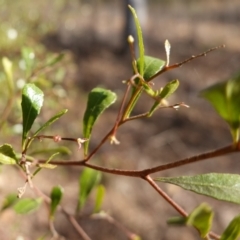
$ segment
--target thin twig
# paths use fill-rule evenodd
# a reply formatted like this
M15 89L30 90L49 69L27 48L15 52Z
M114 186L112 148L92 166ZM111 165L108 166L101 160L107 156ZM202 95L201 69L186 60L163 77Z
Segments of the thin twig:
M149 113L150 112L145 112L147 113L144 113L130 117L122 121L122 123L123 123L134 120L147 117Z
M78 233L83 239L84 240L91 240L91 239L82 228L79 224L74 217L67 212L66 211L63 207L60 206L61 211L63 212L73 226Z
M60 63L62 64L56 64L55 66L51 66L50 68L49 64L44 65L40 66L34 70L32 72L27 78L26 81L29 82L31 78L35 78L34 77L39 75L40 73L45 74L51 72L57 68L62 67L63 67L65 63ZM61 53L56 55L57 57L61 54L63 54L63 52Z
M114 126L106 135L97 146L86 158L84 161L85 162L86 162L97 152L106 141L112 134L114 130ZM80 164L81 166L82 164L81 165L82 160L81 159Z
M147 181L163 198L178 212L183 216L186 217L188 216L188 213L181 207L171 198L156 184L152 178L149 175L143 178L143 179Z
M131 86L128 82L127 87L127 88L124 94L123 99L121 103L120 109L118 113L116 121L114 127L112 135L115 135L118 127L121 120L121 119L123 112L125 104L126 103L127 97L131 88Z
M228 154L230 153L237 152L240 150L239 146L234 145L230 145L225 147L212 151L197 155L192 157L186 158L185 159L170 163L158 166L150 169L145 170L141 171L144 172L146 177L146 175L162 171L174 168L188 164L194 163L196 162L205 160Z
M8 101L2 113L1 112L0 126L0 130L7 119L12 109L12 108L14 101L15 98L14 97L10 97L8 100Z
M126 235L126 237L130 240L138 239L136 234L130 231L124 226L115 219L108 214L104 212L100 212L100 213L92 215L92 218L95 219L103 219L114 225L116 227L122 232Z
M162 70L158 72L147 81L150 81L158 76L163 73L170 70L180 67L185 64L195 59L205 56L209 53L215 50L220 48L224 48L225 46L226 45L222 45L215 47L208 50L200 54L191 56L191 57L179 63L174 64L170 66L165 66Z
M220 236L213 232L209 232L209 234L208 234L212 239L219 240L220 238Z
M53 239L57 239L59 236L59 235L55 228L53 220L54 219L50 219L49 222L49 227L51 232L53 236Z
M197 162L213 158L231 153L237 152L240 151L240 143L237 145L229 145L225 147L213 151L207 152L202 154L187 158L174 162L161 165L155 167L142 170L124 170L120 169L110 168L103 167L88 163L87 164L85 160L75 161L58 161L54 160L50 163L54 165L65 166L83 166L91 168L100 171L112 174L119 175L134 177L145 177L150 174L170 169ZM46 163L46 160L36 160L37 163Z

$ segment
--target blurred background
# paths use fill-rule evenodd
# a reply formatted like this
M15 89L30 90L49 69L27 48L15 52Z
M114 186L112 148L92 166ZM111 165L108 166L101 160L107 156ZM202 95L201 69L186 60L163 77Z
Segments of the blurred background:
M177 111L171 110L158 111L152 118L130 122L121 127L117 135L120 145L105 144L93 160L98 165L117 168L138 170L174 161L227 145L232 141L227 126L206 101L198 97L199 91L213 84L227 79L239 71L240 55L240 1L215 0L209 1L186 0L158 1L150 0L135 8L141 21L147 55L165 59L164 41L168 39L171 44L170 63L175 63L219 45L225 44L226 48L215 51L202 58L194 60L180 68L164 74L154 81L156 90L172 79L180 79L180 86L176 94L169 99L171 103L185 102L190 108ZM59 135L67 137L82 137L82 119L86 105L87 93L96 86L101 86L118 93L118 101L102 115L94 128L91 143L92 150L114 123L121 99L127 86L121 83L132 75L130 54L126 42L126 35L129 31L126 25L127 14L126 1L116 0L98 0L94 1L66 0L39 1L21 0L16 1L0 0L0 56L5 56L12 60L14 65L14 79L19 92L27 78L21 61L21 47L33 48L36 64L44 63L50 55L64 51L66 57L51 71L40 74L37 79L32 79L43 89L45 96L45 103L37 122L40 126L60 109L69 108L68 113L59 121L46 130L45 135ZM148 184L138 179L103 174L103 181L106 188L106 195L104 200L103 209L124 226L146 240L167 239L199 239L194 229L170 227L166 224L166 219L178 215ZM40 210L30 215L18 216L10 209L3 212L0 216L0 239L38 239L49 231L47 222L48 212L43 205ZM64 168L60 167L52 171L46 169L36 176L33 183L48 195L53 186L60 184L65 190L62 205L70 212L74 213L78 190L78 178L81 168L77 167ZM189 212L201 202L208 202L213 208L215 213L213 230L220 234L234 216L239 212L239 208L233 204L224 203L188 192L174 186L161 184L162 188L178 203ZM162 172L154 176L170 176L191 175L212 172L239 173L239 155L235 154ZM116 226L106 221L87 217L91 212L92 204L90 200L84 211L79 217L78 221L91 238L99 240L128 239ZM21 120L20 102L17 102L1 130L1 144L11 143L16 150L21 151L21 134L19 128ZM16 192L18 187L25 184L19 173L11 167L1 167L0 180L0 201L7 194ZM56 229L67 239L79 239L75 231L62 214L56 217ZM80 160L82 155L73 144L59 143L70 148L71 155L62 155L62 159ZM148 110L152 104L151 99L143 97L133 113L139 114ZM6 93L4 86L4 77L1 66L0 73L0 110L4 109ZM33 151L56 147L55 143L45 140L32 146ZM36 196L29 188L25 196Z

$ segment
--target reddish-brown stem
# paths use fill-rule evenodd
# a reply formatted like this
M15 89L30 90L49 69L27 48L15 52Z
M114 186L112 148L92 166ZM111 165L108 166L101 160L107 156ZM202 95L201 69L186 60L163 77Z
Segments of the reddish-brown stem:
M49 222L49 228L53 236L53 239L57 239L59 236L59 235L54 226L54 224L53 219L50 219Z
M230 153L239 151L239 147L238 147L235 145L230 145L213 151L208 152L198 155L188 158L174 162L162 165L142 171L146 175L169 169L175 168L181 166L188 164L193 163L200 161L205 160L223 155Z
M59 208L62 212L67 217L69 221L72 225L76 231L79 235L80 236L85 240L91 240L90 238L77 222L75 218L70 214L60 205L59 204ZM34 187L37 193L43 197L45 201L49 204L50 202L50 198L41 191L38 188Z
M174 201L159 187L149 175L148 175L145 177L142 178L144 179L159 193L173 208L183 216L186 217L188 216L188 213Z
M82 228L78 223L74 217L67 212L66 211L65 209L61 207L62 212L63 212L68 219L69 221L73 226L78 233L82 238L84 240L91 240L91 239Z
M100 148L112 134L114 130L114 126L106 135L101 141L95 149L88 155L84 161L87 162L90 158L91 160L91 158ZM82 165L81 163L80 165Z
M213 232L211 232L208 234L212 239L219 240L220 238L221 237L217 234Z
M122 121L122 123L123 123L133 120L143 118L148 116L149 112L145 112L147 113L144 113L130 117Z
M102 212L104 213L100 213L92 216L92 218L97 219L102 219L106 220L110 223L117 227L120 231L124 233L129 240L132 240L137 239L137 235L129 230L127 228L117 221L112 217L106 213Z
M84 166L100 171L117 175L120 175L134 177L144 177L150 174L170 169L174 168L188 164L193 163L200 161L205 160L223 155L230 153L236 152L240 150L240 143L237 145L230 145L219 149L188 158L174 162L161 165L155 167L142 170L125 170L109 168L99 166L87 163L86 162L85 160L75 161L57 161L51 160L51 164L55 165L70 166ZM42 163L46 163L46 160L39 160L35 162Z
M194 59L196 59L200 57L205 56L209 53L215 50L220 48L224 48L225 46L226 45L221 45L216 47L215 47L208 50L202 53L197 55L193 55L193 56L179 63L174 64L170 66L166 66L160 71L150 78L148 81L150 81L158 76L163 73L170 70L180 67L185 64L193 60Z
M124 96L121 104L120 109L117 116L116 122L114 126L113 133L111 134L115 135L118 127L121 120L121 119L123 112L124 106L127 99L127 97L131 88L131 86L128 82L127 87L127 88L124 94Z
M29 146L34 139L40 139L38 140L45 139L51 139L55 141L55 142L59 142L63 140L66 141L70 141L77 142L79 145L79 139L81 138L74 138L62 137L58 135L53 136L51 135L36 135L38 136L28 137L28 138L23 151L22 150L22 155L26 154L27 150L29 147ZM84 139L84 138L80 140L82 140L82 142L89 140L88 139Z
M60 142L61 140L70 141L77 142L77 139L75 138L71 138L58 136L46 135L37 135L39 136L35 136L31 138L43 139L45 138L50 139L54 139L52 140L57 141L56 139L58 138Z

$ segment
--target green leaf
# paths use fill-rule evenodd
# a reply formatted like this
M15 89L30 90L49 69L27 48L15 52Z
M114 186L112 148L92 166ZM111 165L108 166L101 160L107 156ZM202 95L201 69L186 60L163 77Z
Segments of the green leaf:
M5 197L2 205L1 210L2 211L14 205L18 200L18 198L16 194L10 194Z
M145 81L147 82L153 79L151 78L165 67L166 62L160 59L155 58L150 56L144 56L144 62L143 73L142 75ZM138 59L137 62L137 67L140 72L140 59Z
M42 200L41 198L33 199L28 198L24 199L21 199L15 204L13 208L14 208L15 212L19 214L26 214L34 211L38 209L41 204Z
M167 98L174 93L177 89L179 85L179 81L178 80L174 80L166 84L164 88L163 88L158 96L160 99L156 100L154 104L149 112L148 117L151 117L152 115L157 109L161 104L161 100L165 98Z
M202 195L205 195L216 199L235 203L240 204L240 175L234 174L209 173L209 174L198 175L194 176L186 176L170 178L164 177L157 178L156 181L164 182L173 184Z
M51 118L40 127L33 135L33 137L36 137L38 134L38 133L42 131L51 125L66 113L67 113L68 109L65 109L61 111ZM33 142L34 138L32 138L30 141L30 144L29 142L28 146L29 148L32 142Z
M94 188L99 182L101 178L101 174L100 172L89 168L85 168L81 174L79 180L79 186L80 190L79 191L79 195L77 211L81 210L85 203L89 195Z
M169 219L167 223L172 225L176 225L181 226L186 225L195 227L199 232L202 238L205 238L206 236L209 232L211 228L213 217L213 212L210 206L204 203L203 203L192 211L188 216L189 217L176 217Z
M0 163L5 164L16 164L18 160L14 151L11 145L7 144L5 144L0 146Z
M71 153L70 149L64 146L59 146L61 147L56 147L44 149L34 149L34 150L29 152L28 154L32 156L32 155L43 154L53 154L57 152L61 155L63 156L68 155L72 154Z
M150 88L147 82L149 82L155 75L157 73L162 70L162 69L165 65L165 61L148 56L145 56L143 57L144 61L143 77L146 82L146 84L142 83L143 88L148 95L156 97L155 96L155 90L154 92L152 88ZM134 96L134 100L133 100L131 105L128 111L125 115L125 119L129 117L140 96L141 95L143 90L140 89L133 86L132 97ZM156 103L157 106L153 106L153 107L149 116L152 115L153 111L158 107L159 103ZM138 71L140 71L140 59L138 59L137 64ZM135 82L137 86L139 82L139 78L136 78L135 81ZM137 95L136 93L137 91Z
M173 217L167 220L167 224L171 225L175 225L180 226L186 225L187 218L186 217L176 216L178 217Z
M28 133L31 128L33 123L38 115L39 115L41 108L43 104L44 96L43 92L37 87L33 84L26 84L23 89L22 94L22 106L23 122L23 126L22 145L24 146Z
M65 114L67 113L68 109L65 109L61 111L51 118L38 129L33 135L34 137L38 135L37 134L41 131L42 131L46 128L48 127L56 121Z
M240 215L239 215L235 217L230 223L223 233L220 239L221 240L237 240L239 238L240 234Z
M57 207L59 204L62 198L63 192L63 191L62 187L58 186L57 186L52 189L50 199L51 197L50 213L50 218L53 218L56 211Z
M195 227L200 233L200 234L203 239L207 235L211 228L213 217L213 212L211 208L211 207L204 203L203 203L192 211L187 218L187 222L186 220L187 225Z
M240 75L237 76L225 82L216 84L206 89L201 92L201 96L208 100L213 106L218 113L229 125L230 126L234 142L238 142L239 138L240 115Z
M60 53L56 55L57 56L52 57L49 59L48 60L46 64L46 66L53 66L54 65L63 59L64 55L64 53Z
M36 169L32 175L33 176L34 176L42 170L42 168L44 168L53 169L57 167L57 165L49 164L49 163L55 156L59 154L60 153L56 152L54 153L50 156L50 158L46 161L47 162L43 164L39 164L37 169Z
M167 98L175 92L179 86L179 81L177 80L172 80L171 82L167 83L160 93L159 96L162 99Z
M99 185L97 188L96 200L95 201L94 213L97 213L101 211L101 208L103 200L105 193L105 187L103 185Z
M142 32L139 20L138 19L135 9L133 8L129 5L129 7L133 15L136 27L138 38L139 54L139 69L138 69L141 76L143 76L144 68L144 46Z
M88 97L88 101L86 110L84 115L83 122L83 132L84 138L90 139L93 126L95 122L99 116L102 112L116 101L116 94L112 91L101 88L95 88L89 93ZM88 152L89 142L88 140L84 145L84 152L85 156L86 156Z
M29 77L31 74L34 66L35 60L35 55L33 49L27 47L23 47L21 50L22 57L24 61L25 67L26 77Z
M9 93L12 94L14 89L13 76L12 67L12 63L8 58L4 57L2 59L2 63L5 75L6 75L7 83L8 83Z
M49 164L50 163L45 163L43 164L42 164L37 165L41 168L53 169L57 167L57 165Z

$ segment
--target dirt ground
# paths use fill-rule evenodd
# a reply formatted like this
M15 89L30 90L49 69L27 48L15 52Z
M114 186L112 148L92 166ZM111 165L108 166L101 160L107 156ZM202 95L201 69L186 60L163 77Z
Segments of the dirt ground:
M165 38L171 42L171 63L179 62L191 56L202 52L212 47L225 44L226 48L215 51L180 68L164 74L154 81L156 88L173 79L180 79L180 87L176 94L169 99L171 103L184 102L191 107L187 109L158 111L152 118L129 122L119 129L117 136L121 144L117 146L105 144L94 160L98 165L126 169L142 169L174 161L227 145L232 141L227 126L206 101L198 97L199 91L210 85L227 79L239 71L240 55L240 1L207 1L171 1L171 3L149 1L148 20L143 29L147 55L165 59L164 46ZM58 29L41 40L51 51L68 50L73 57L74 66L65 82L67 99L62 106L70 108L67 117L61 120L62 125L58 125L51 130L56 132L59 127L72 136L81 131L80 119L82 118L86 102L86 92L97 86L103 86L118 93L119 99L99 120L94 128L91 148L97 145L101 139L114 123L121 98L126 86L121 82L131 76L130 58L128 54L121 52L123 19L120 2L110 1L106 6L97 2L92 5L84 3L80 9L71 8L71 3L59 19ZM197 232L191 228L167 226L166 222L168 218L179 215L146 183L138 179L104 174L103 179L106 191L103 209L129 230L139 235L144 240L182 240L199 239ZM36 239L48 231L46 207L42 206L39 212L22 217L17 216L10 210L3 213L0 218L1 222L0 231L1 239ZM232 218L239 213L239 206L222 202L188 192L174 186L161 184L162 188L179 204L188 212L203 201L209 203L215 211L213 230L220 235ZM62 205L70 212L74 212L78 189L78 176L81 169L72 167L68 169L59 167L55 172L44 171L36 177L34 184L44 192L49 193L52 187L59 184L65 188L65 194ZM239 173L239 154L234 154L162 172L154 176L171 176L192 175L211 172ZM86 210L78 220L85 231L95 240L123 240L128 239L116 226L104 220L86 218L92 206L90 202ZM59 214L56 220L56 228L67 240L80 239L63 215ZM134 113L146 112L153 102L144 97ZM1 190L7 184L11 169L8 174L1 177ZM21 180L9 183L9 189L17 189ZM79 152L75 151L72 159L80 159ZM5 224L9 224L9 219L12 224L10 228L4 228ZM27 194L31 195L31 189Z

